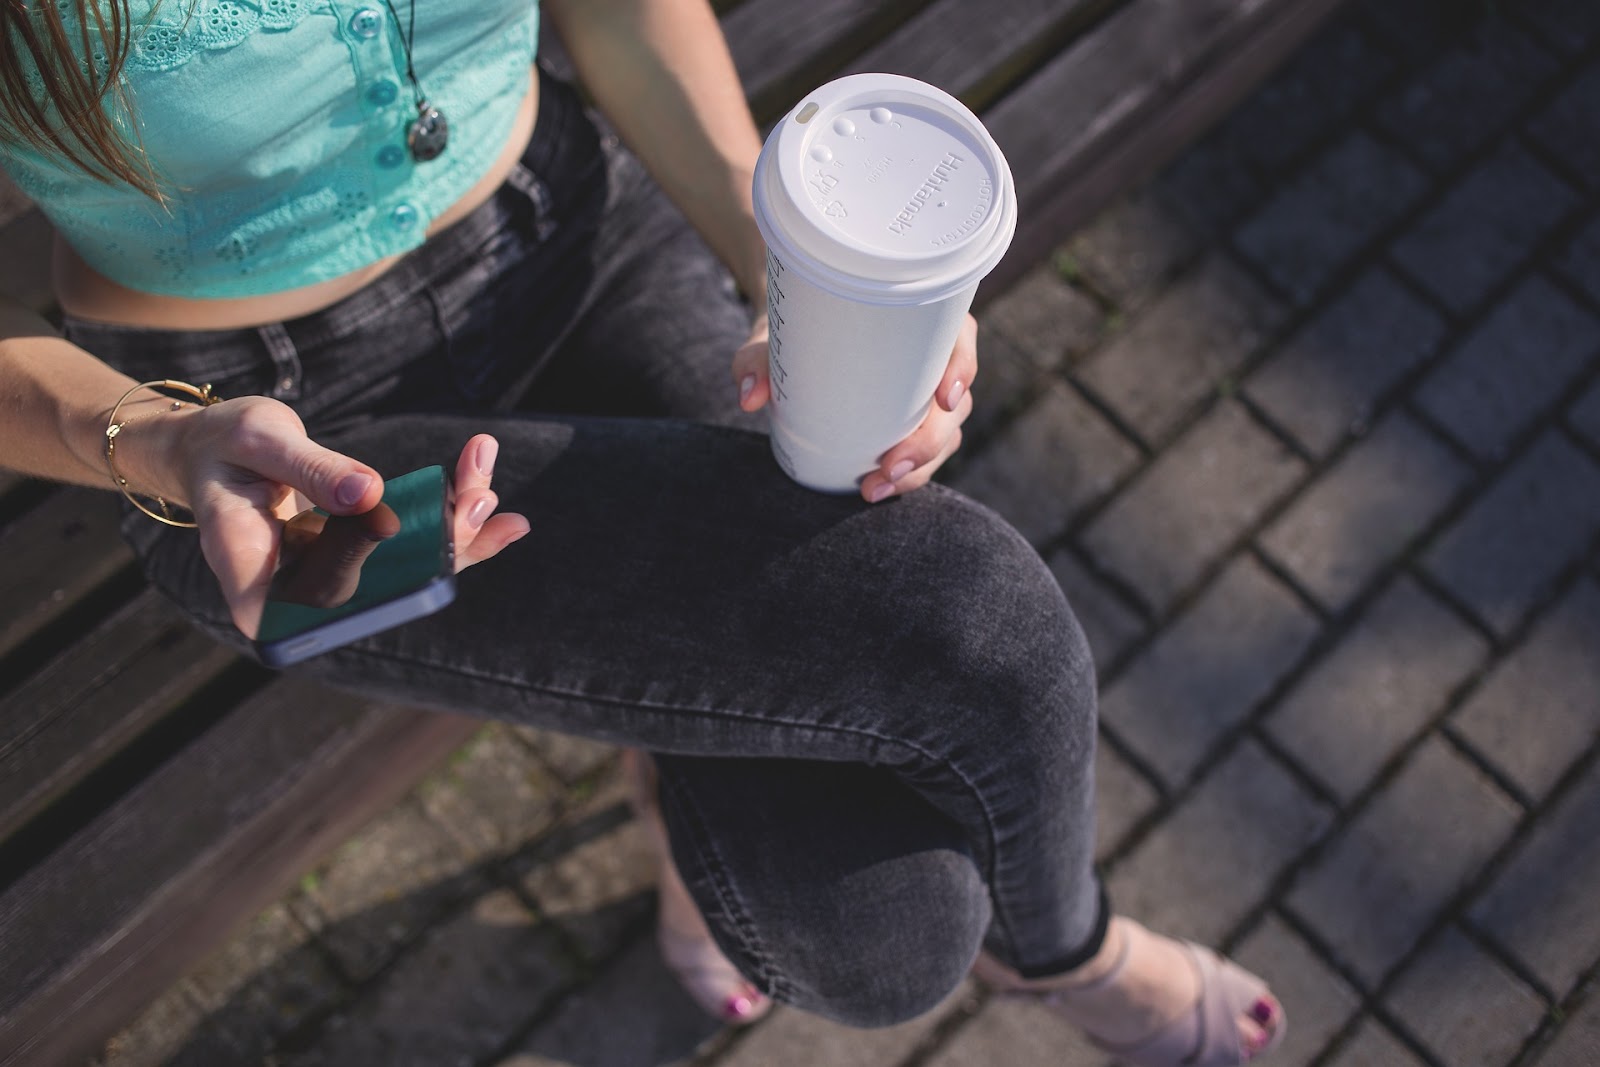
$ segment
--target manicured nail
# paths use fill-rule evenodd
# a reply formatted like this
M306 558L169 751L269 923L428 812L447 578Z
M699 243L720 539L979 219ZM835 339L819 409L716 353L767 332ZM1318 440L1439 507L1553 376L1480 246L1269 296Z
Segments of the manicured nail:
M878 503L890 496L894 491L894 486L892 482L886 482L881 484L869 494L869 501L873 503Z
M485 477L492 475L498 452L498 441L492 438L488 438L481 442L476 451L475 464L479 473Z
M361 473L353 473L342 480L337 486L335 496L338 503L342 506L352 506L361 500L368 490L372 482L371 476Z
M1264 1025L1268 1023L1273 1019L1274 1011L1272 1004L1264 998L1259 1000L1252 1006L1250 1014L1253 1020L1258 1023Z
M746 400L753 390L757 382L756 375L751 374L744 377L740 384L740 403Z
M888 476L891 482L897 482L911 471L915 465L913 460L909 459L904 459L899 462L889 471Z
M960 380L955 380L949 390L947 396L947 404L950 409L954 409L958 402L962 393L964 386Z
M747 1018L756 1011L764 997L761 993L752 989L740 994L735 994L729 997L724 1006L724 1018L735 1021Z
M485 497L473 504L468 513L467 520L470 526L475 529L481 527L491 512L494 503L491 498Z

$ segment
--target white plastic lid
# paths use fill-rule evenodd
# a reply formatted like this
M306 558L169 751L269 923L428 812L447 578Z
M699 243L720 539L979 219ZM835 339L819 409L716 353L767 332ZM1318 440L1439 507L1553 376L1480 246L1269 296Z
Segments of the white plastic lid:
M1011 172L997 144L970 109L937 87L899 75L872 73L840 78L807 95L770 133L757 165L753 190L757 222L768 245L784 262L826 289L878 303L909 304L936 301L966 289L992 270L1009 246L1016 226L1016 198Z

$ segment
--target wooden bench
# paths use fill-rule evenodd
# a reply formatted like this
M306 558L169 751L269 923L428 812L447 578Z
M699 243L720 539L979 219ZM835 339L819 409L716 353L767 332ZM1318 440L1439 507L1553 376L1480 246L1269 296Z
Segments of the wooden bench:
M265 671L207 643L143 584L131 554L118 537L111 493L49 486L0 471L0 936L0 1065L78 1063L244 920L277 897L306 869L413 785L480 725L475 719L375 704ZM979 304L1008 285L1117 194L1138 182L1202 132L1279 63L1339 4L1339 0L1002 0L722 0L717 4L752 106L764 124L780 116L808 89L842 73L882 69L921 78L954 92L982 115L1008 156L1018 182L1021 222L1012 251L981 291ZM0 189L0 287L48 312L47 225L12 190Z

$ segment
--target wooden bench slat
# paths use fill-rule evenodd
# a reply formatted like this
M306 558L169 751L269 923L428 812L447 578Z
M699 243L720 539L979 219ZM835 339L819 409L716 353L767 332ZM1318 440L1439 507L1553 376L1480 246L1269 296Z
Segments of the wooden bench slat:
M802 95L828 79L840 64L914 13L926 0L814 0L802 5L789 0L748 0L722 19L722 27L757 121L765 121L782 114Z
M0 531L0 603L7 607L0 619L0 659L7 657L47 626L61 618L91 592L134 565L134 555L118 533L119 510L113 493L73 487L60 490Z
M980 111L1008 76L1040 55L1053 35L1090 21L1095 14L1121 0L1009 0L1001 4L975 4L968 0L937 0L850 64L844 73L883 72L906 75L940 87Z
M240 659L199 632L153 589L143 592L0 702L0 842L30 819Z
M1008 256L980 289L980 302L1000 291L1118 193L1137 184L1201 134L1308 37L1343 0L1138 0L1115 14L987 111L985 119L1016 173L1021 206L1017 238Z
M285 679L259 692L21 877L0 899L0 1065L82 1062L156 992L180 978L197 954L222 940L240 921L278 897L302 871L393 802L482 724L471 718L366 702L307 682ZM139 981L118 980L135 972Z

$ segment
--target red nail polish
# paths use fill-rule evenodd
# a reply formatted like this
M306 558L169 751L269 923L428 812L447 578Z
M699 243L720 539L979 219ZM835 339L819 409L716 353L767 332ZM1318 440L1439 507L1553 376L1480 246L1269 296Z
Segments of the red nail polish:
M1253 1020L1260 1024L1265 1025L1272 1021L1274 1014L1274 1008L1270 1001L1263 998L1258 1000L1252 1007L1250 1013Z

